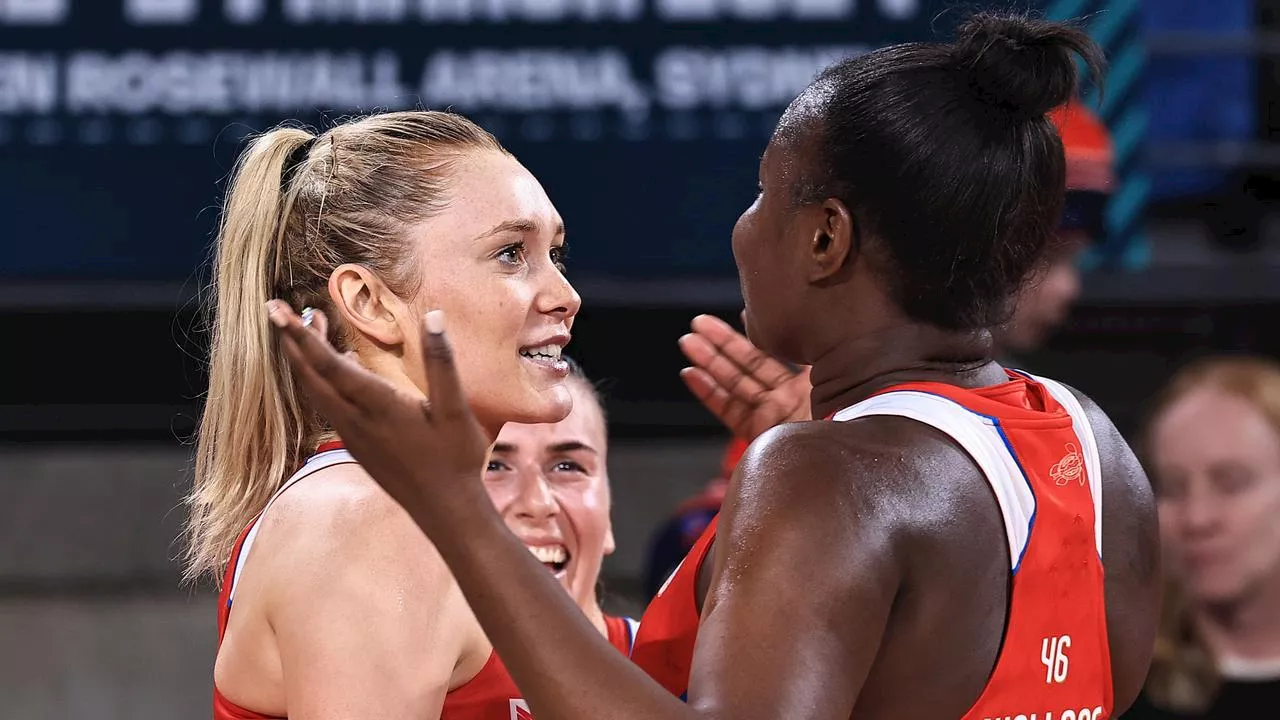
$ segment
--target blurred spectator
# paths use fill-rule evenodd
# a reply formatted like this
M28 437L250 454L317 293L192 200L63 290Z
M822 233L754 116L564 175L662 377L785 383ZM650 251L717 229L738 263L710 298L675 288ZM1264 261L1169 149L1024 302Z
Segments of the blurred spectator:
M1106 127L1090 110L1077 103L1072 103L1050 114L1062 137L1067 165L1067 190L1063 217L1058 232L1059 242L1046 262L1043 274L1029 282L1020 294L1013 318L997 335L998 357L1034 351L1064 322L1080 292L1081 285L1079 265L1086 248L1104 234L1104 207L1114 184L1111 140Z
M1216 358L1197 363L1177 374L1157 403L1146 435L1147 457L1157 497L1168 584L1154 659L1143 699L1125 717L1131 720L1166 718L1255 718L1280 716L1280 394L1280 363L1256 358Z

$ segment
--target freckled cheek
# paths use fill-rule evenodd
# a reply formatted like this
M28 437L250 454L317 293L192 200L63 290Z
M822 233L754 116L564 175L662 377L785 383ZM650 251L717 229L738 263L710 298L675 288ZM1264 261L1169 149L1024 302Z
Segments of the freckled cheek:
M457 312L451 313L450 334L457 339L454 346L467 342L466 350L457 347L463 367L469 363L472 367L512 362L511 350L522 335L528 317L528 304L500 287L477 290L456 299Z
M488 320L495 328L500 327L504 329L504 334L510 339L530 324L530 319L534 315L537 298L536 288L527 281L514 282L490 290L490 305L491 309Z

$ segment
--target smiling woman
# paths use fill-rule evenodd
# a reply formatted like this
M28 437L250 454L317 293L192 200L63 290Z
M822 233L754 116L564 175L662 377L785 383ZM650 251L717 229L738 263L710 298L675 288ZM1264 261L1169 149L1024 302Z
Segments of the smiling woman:
M511 423L504 426L493 447L484 477L487 493L509 529L559 581L598 631L623 653L629 653L639 623L629 618L606 615L601 608L597 589L603 558L616 549L610 516L610 490L607 466L608 437L604 408L593 385L577 364L565 357L570 368L569 385L573 398L573 411L557 423L525 424ZM444 717L508 719L513 703L527 710L519 688L496 654L484 671L463 690L448 695Z
M432 718L467 720L489 716L448 703L475 691L478 676L498 661L442 559L409 518L353 460L291 379L262 309L276 297L307 316L336 345L399 392L420 398L427 392L419 319L426 308L446 307L455 319L456 341L473 410L493 438L507 422L554 423L570 413L569 365L559 357L581 301L562 274L563 221L536 179L490 135L461 116L431 111L377 115L340 125L320 135L285 127L260 136L243 154L226 203L217 245L209 394L200 430L189 530L189 576L221 575L220 644L215 667L214 717L220 720L273 717Z
M607 466L608 436L603 406L594 388L577 364L570 361L570 387L574 398L572 413L560 422L541 424L507 424L497 438L486 471L486 489L510 529L528 546L532 554L552 572L602 632L607 626L596 593L603 558L616 549L610 516L611 498Z

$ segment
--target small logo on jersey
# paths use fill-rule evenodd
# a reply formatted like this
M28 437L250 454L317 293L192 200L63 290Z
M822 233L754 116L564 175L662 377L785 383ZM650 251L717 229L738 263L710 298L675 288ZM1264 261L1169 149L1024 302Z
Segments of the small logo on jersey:
M521 699L509 699L510 715L510 720L535 720L527 704Z
M1078 448L1072 443L1067 443L1066 448L1067 454L1049 469L1049 474L1058 486L1063 486L1074 480L1078 480L1081 486L1085 485L1084 464Z

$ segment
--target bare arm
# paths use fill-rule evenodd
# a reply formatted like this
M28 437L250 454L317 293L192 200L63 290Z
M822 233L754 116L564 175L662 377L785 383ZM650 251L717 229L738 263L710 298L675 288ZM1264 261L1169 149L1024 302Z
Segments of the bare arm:
M775 429L757 441L743 486L749 492L725 514L727 540L717 549L716 600L708 609L695 660L693 694L688 705L671 696L617 651L599 634L554 579L509 532L479 483L487 442L466 403L448 345L440 332L424 331L431 404L402 394L335 351L283 307L272 318L284 332L284 346L299 378L361 462L437 543L473 610L539 718L638 720L720 718L763 720L847 717L874 657L898 582L876 514L855 498L830 494L841 479L831 473L849 464L850 452L826 436L835 430L823 423L794 424ZM427 453L438 462L416 460Z
M352 494L321 487L322 499L295 497L309 502L305 516L288 507L275 507L272 515L281 519L279 552L272 553L271 583L267 599L267 617L275 633L283 674L288 715L292 720L438 718L454 670L463 651L465 628L475 627L443 561L417 529L405 512L379 489L369 484Z
M721 514L719 550L696 652L688 706L679 702L605 644L544 570L492 520L481 533L440 516L424 522L441 537L441 547L476 614L539 718L644 718L825 719L848 718L874 657L898 586L898 568L867 502L842 492L845 502L831 504L838 479L829 475L839 462L826 428L809 424L777 428L754 445L741 479L741 490ZM831 547L857 548L858 552L831 552Z
M893 513L875 505L876 476L895 461L862 447L856 461L848 454L849 427L807 422L768 430L743 458L736 491L721 512L715 561L694 657L688 702L716 718L849 718L876 655L902 578L892 531ZM857 462L858 486L872 491L863 494L833 469L847 466Z

